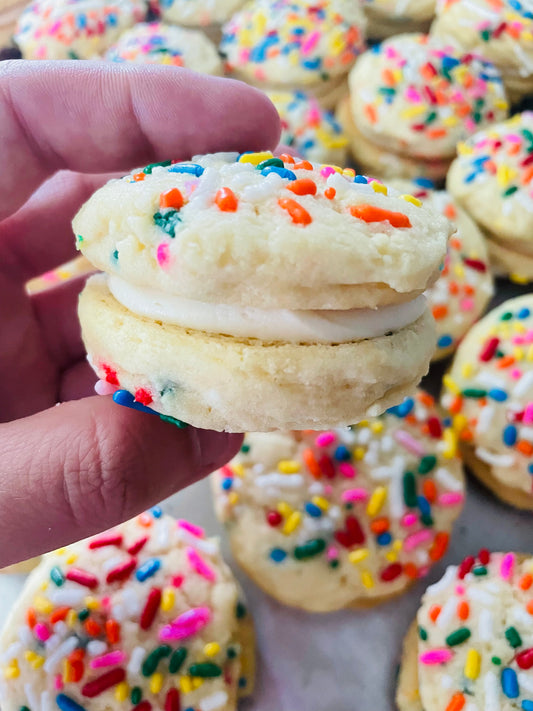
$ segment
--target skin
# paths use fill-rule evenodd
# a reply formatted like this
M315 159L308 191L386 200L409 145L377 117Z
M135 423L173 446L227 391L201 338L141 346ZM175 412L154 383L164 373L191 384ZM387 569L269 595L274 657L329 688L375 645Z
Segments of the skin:
M121 522L202 477L229 460L241 445L241 436L187 428L182 430L153 416L116 406L109 397L94 396L95 377L87 364L76 315L76 301L84 279L76 279L29 298L24 282L75 257L71 220L82 203L112 173L170 158L182 160L202 152L273 149L279 137L279 121L272 105L260 92L232 80L205 77L178 68L121 66L87 62L14 62L0 64L0 112L2 167L0 175L0 423L0 567L91 535Z

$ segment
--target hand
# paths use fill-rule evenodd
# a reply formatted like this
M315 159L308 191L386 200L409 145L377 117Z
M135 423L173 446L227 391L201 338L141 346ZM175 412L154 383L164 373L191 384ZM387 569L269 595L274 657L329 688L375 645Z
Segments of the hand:
M241 443L240 436L187 428L182 430L155 417L116 406L109 397L92 396L95 379L86 362L76 315L76 302L84 279L77 279L31 297L24 291L27 280L75 257L71 220L79 207L105 179L104 172L123 171L167 158L186 159L195 154L223 150L258 150L276 146L280 126L273 106L262 94L236 81L204 77L185 70L165 67L119 66L87 62L5 62L0 67L0 114L2 163L0 173L0 421L0 505L0 567L90 535L126 519L203 476L230 459Z

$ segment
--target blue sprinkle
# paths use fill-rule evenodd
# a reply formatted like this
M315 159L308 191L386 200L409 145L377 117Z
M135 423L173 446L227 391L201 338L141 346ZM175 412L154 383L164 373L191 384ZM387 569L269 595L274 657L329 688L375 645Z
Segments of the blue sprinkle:
M279 37L276 35L271 35L265 37L262 42L254 47L250 53L249 57L249 61L257 63L264 62L266 59L268 49L279 42Z
M517 318L520 319L524 319L529 317L531 313L529 308L525 307L524 306L517 314Z
M178 163L168 167L168 172L179 173L183 173L195 175L196 177L200 177L204 173L204 168L197 164L192 163L190 164L186 164Z
M365 176L361 175L356 175L354 178L354 183L361 184L368 184L368 180Z
M390 408L387 412L396 416L402 419L409 415L412 410L414 406L414 400L411 398L406 398L400 405Z
M283 178L293 181L297 179L295 173L287 169L276 166L269 166L261 170L261 175L266 176L271 173L275 173L279 175Z
M503 692L507 698L513 699L518 698L519 694L519 689L517 677L516 673L513 669L509 668L504 668L501 674L501 683Z
M392 540L392 535L388 532L384 532L379 535L376 540L377 540L378 545L382 546L386 546L390 544Z
M153 516L158 519L161 518L162 514L163 513L161 508L159 506L155 506L150 509L150 510Z
M442 423L444 428L447 428L452 426L452 418L448 416L448 417L443 418Z
M438 339L438 344L437 344L439 348L445 348L451 346L453 343L453 339L451 335L445 334Z
M503 441L505 445L511 447L516 443L517 439L517 430L515 426L510 424L505 427L503 434Z
M341 445L336 448L333 456L336 461L350 461L351 457L350 452L346 446Z
M417 185L424 188L433 189L435 188L435 184L431 179L422 177L416 177L413 182Z
M85 28L87 24L86 17L84 14L80 14L76 19L76 23L79 29L83 29Z
M56 701L57 705L61 711L86 711L86 709L71 698L64 694L61 693L56 696Z
M422 496L417 496L417 504L420 511L423 516L429 516L431 513L431 507L429 502L426 498Z
M502 402L506 401L508 396L506 392L507 391L505 391L501 389L496 388L489 390L488 397L498 402Z
M141 404L141 403L135 401L134 396L126 390L117 390L113 395L113 401L118 404L126 407L151 414L158 415L154 410Z
M525 711L533 711L533 701L531 700L523 700L521 706L522 710Z
M474 181L478 174L478 172L477 171L468 175L464 180L465 183L470 183Z
M528 465L528 471L530 475L533 475L533 463Z
M321 517L322 516L322 512L320 508L311 502L307 502L305 505L305 509L306 513L312 517L317 518Z
M233 479L230 477L228 477L223 480L221 485L223 490L227 491L230 490L233 484Z
M136 573L136 577L139 582L143 582L154 575L159 569L161 565L160 559L153 558L148 560L141 566L137 569Z
M322 62L321 58L318 57L312 60L306 60L302 62L302 66L306 69L312 70L316 70L320 68Z
M460 60L456 58L449 56L444 56L442 59L442 63L443 67L445 70L449 70L459 65L460 64Z
M107 18L107 23L111 26L116 26L117 24L117 16L113 14L109 14Z
M283 550L279 548L273 548L270 553L270 557L274 562L279 563L283 561L287 556L287 553Z

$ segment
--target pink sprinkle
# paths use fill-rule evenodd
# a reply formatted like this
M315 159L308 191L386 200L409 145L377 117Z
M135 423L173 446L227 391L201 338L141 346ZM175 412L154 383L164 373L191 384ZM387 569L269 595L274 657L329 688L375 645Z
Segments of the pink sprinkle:
M366 489L360 488L350 489L343 492L341 496L341 500L345 503L352 502L365 501L368 497L368 493Z
M523 419L523 423L526 424L532 424L533 422L533 402L529 402L531 403L528 403L524 411Z
M36 638L43 642L47 641L51 635L50 631L46 625L42 623L36 623L33 629L34 634Z
M232 478L234 477L234 473L232 469L226 465L222 467L221 466L220 472L223 476L227 478L227 477Z
M422 578L427 576L432 568L428 565L425 566L420 566L418 569L418 578Z
M411 103L415 103L417 104L421 102L421 96L419 92L413 87L408 87L405 92L406 99Z
M418 520L418 518L416 514L412 513L406 513L401 520L401 525L406 528L413 526Z
M103 380L98 380L95 385L94 389L97 395L103 395L101 396L109 395L113 394L116 390L117 386L111 384Z
M170 260L169 249L169 244L167 243L163 242L158 245L156 252L156 257L158 264L162 267L166 266Z
M312 32L302 44L300 50L303 55L308 54L316 45L320 38L320 32L316 31Z
M333 487L329 484L325 485L324 484L324 488L323 492L325 496L331 496L333 493Z
M500 575L503 580L509 581L512 576L514 571L515 559L515 555L512 553L507 553L503 558L501 562L500 569Z
M525 338L521 335L517 335L513 337L512 340L513 345L523 345L525 342Z
M216 575L212 568L208 565L195 549L188 547L186 550L187 557L190 565L194 571L209 581L213 581L216 579Z
M405 431L400 429L394 433L394 439L400 444L408 451L417 456L420 457L424 456L425 451L421 443L414 439L409 433Z
M454 506L462 502L464 498L462 494L458 492L451 492L445 493L440 495L438 500L440 505L444 507L450 506Z
M357 471L354 466L347 462L341 462L338 468L340 473L346 478L355 478Z
M195 635L204 627L208 624L211 618L211 612L209 608L205 607L198 607L190 610L177 617L174 621L162 628L159 633L159 637L160 641L172 641L184 639Z
M404 541L404 549L407 553L420 546L431 539L433 535L431 530L424 529L420 531L412 534L407 537Z
M173 587L177 588L181 587L184 581L184 576L180 575L175 575L177 576L173 576L171 580Z
M465 587L462 585L457 585L455 589L455 593L459 596L461 596L465 594Z
M453 655L451 651L447 649L436 649L421 653L419 656L419 660L421 664L428 665L437 665L444 664L448 662L452 659Z
M517 134L507 134L506 136L506 140L511 143L516 143L520 144L522 140L520 136Z
M334 432L329 431L323 432L318 435L315 440L316 447L326 447L335 442L336 436Z
M335 170L330 166L324 166L321 170L320 172L322 176L322 177L327 178L334 173L335 173Z
M63 688L63 681L62 676L61 674L57 674L54 678L54 688L57 690L62 690Z
M338 549L334 546L330 546L327 550L326 556L328 561L334 560L338 558Z
M470 298L464 298L460 303L460 309L463 311L471 311L474 307L474 301Z
M126 660L127 656L122 650L117 650L98 656L91 660L89 665L92 669L96 669L110 666L114 666L122 663Z
M533 341L533 330L528 330L524 335L524 339L526 343L532 343Z
M205 532L202 528L182 519L178 519L177 524L178 528L182 528L194 536L198 538L205 538Z
M510 371L510 375L512 378L517 380L521 378L523 374L523 372L521 369L515 368L514 369Z

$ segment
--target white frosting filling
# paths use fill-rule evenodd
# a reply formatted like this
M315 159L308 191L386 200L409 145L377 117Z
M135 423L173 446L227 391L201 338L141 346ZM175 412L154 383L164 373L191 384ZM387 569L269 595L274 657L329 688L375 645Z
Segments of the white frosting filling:
M265 341L277 341L295 343L343 343L379 337L391 332L395 332L413 323L422 315L426 308L425 296L421 295L408 302L371 309L329 310L271 310L201 302L149 288L135 286L114 275L108 275L108 286L114 298L130 311L141 316L186 328L241 338L255 338Z

